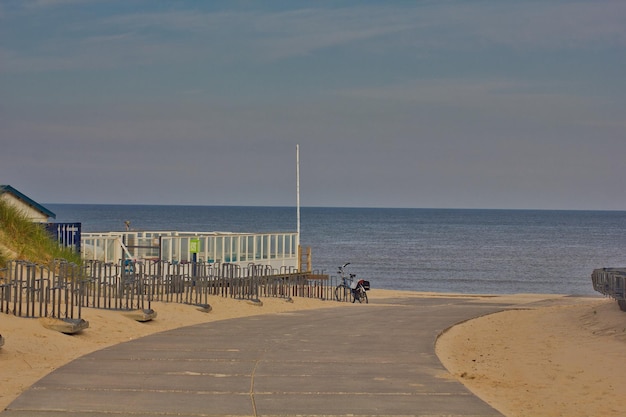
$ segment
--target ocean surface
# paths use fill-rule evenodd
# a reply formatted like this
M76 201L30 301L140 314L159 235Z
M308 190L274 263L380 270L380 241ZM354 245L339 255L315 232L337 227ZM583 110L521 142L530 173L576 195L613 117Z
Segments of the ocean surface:
M352 208L318 208L302 207L301 212L301 245L311 247L314 270L334 275L340 265L350 261L349 271L371 282L372 288L443 292L459 292L475 294L544 293L583 295L599 295L592 290L590 275L594 268L626 266L626 211L580 211ZM57 222L81 222L84 232L124 230L124 221L130 221L133 230L223 231L238 232L292 232L297 230L296 208L292 207L250 207L45 204L55 214Z

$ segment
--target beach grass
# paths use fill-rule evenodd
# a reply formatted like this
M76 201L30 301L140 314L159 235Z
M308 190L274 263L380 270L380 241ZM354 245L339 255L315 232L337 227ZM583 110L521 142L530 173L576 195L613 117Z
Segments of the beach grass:
M5 268L9 260L25 260L42 264L49 264L56 259L62 259L75 264L81 264L80 254L75 253L72 249L63 247L57 242L52 237L40 224L33 222L21 211L7 202L0 200L0 268Z

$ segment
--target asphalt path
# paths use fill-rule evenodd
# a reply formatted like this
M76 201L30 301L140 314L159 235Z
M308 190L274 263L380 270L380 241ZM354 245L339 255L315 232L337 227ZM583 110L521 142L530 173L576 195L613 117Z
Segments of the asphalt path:
M266 315L212 322L159 333L110 347L84 356L52 372L22 394L1 413L1 417L47 417L74 416L117 417L173 416L185 417L216 416L472 416L490 417L502 415L472 394L448 373L435 355L435 342L438 334L458 322L511 307L506 304L481 303L478 299L454 298L413 298L370 300L370 304Z

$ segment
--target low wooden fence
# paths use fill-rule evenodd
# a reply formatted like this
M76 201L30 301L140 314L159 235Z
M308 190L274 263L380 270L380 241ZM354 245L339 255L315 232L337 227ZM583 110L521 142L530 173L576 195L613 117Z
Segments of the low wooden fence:
M80 279L79 270L75 265L62 261L55 261L52 267L46 267L25 261L14 261L8 263L7 268L0 271L0 312L11 314L22 317L35 317L80 318L81 312L82 283Z
M49 267L22 261L11 261L5 270L0 271L0 312L25 317L81 318L81 307L125 310L150 309L153 301L171 302L202 305L209 304L209 296L218 296L246 300L258 300L262 297L278 297L287 299L293 297L305 297L326 300L334 299L334 281L324 275L285 270L274 270L267 266L250 264L246 267L229 264L201 263L174 263L159 261L146 261L142 262L124 261L117 264L89 261L80 267L63 261L56 261Z

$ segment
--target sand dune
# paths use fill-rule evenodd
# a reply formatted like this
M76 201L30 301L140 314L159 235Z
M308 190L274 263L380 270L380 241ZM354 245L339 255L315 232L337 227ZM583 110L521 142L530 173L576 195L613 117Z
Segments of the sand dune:
M626 415L626 373L621 371L626 348L626 314L620 310L615 301L604 299L584 299L568 298L565 305L512 310L481 317L455 326L441 336L437 343L437 354L449 371L477 395L507 416L532 416L605 417Z

